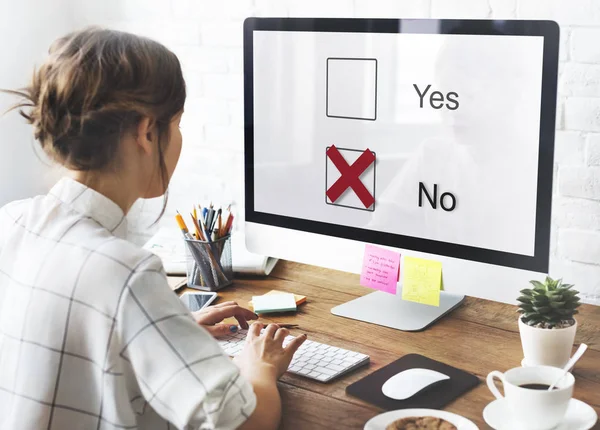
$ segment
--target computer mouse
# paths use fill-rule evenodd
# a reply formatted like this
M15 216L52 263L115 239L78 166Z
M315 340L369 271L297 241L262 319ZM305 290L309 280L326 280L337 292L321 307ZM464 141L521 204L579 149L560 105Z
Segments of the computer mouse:
M434 384L450 379L450 377L440 372L428 369L418 368L411 368L398 373L390 378L383 384L382 389L383 394L388 397L397 400L405 400L411 397Z

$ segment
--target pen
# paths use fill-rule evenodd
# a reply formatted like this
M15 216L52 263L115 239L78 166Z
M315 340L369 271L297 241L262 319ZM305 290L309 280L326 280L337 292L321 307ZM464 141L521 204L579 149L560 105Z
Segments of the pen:
M278 328L287 328L285 329L297 328L300 326L296 324L282 324L274 323L276 324L280 327Z
M209 205L207 218L206 223L206 224L209 229L212 222L212 218L214 214L214 206L212 202L212 200Z
M206 238L206 241L211 242L211 236L210 231L205 223L203 223L202 226L202 231L203 231Z
M222 221L221 217L222 211L220 208L217 212L216 223L216 230L220 236L222 225Z
M273 324L275 324L280 328L291 329L295 328L299 328L299 325L297 324L282 324L274 322ZM262 324L267 325L268 325L267 321Z
M211 228L215 210L211 208L209 208L206 221L206 226L208 230L208 231L212 231Z
M203 208L201 204L198 204L198 208L200 215L199 219L198 220L200 225L202 225L202 221L206 221L207 208Z

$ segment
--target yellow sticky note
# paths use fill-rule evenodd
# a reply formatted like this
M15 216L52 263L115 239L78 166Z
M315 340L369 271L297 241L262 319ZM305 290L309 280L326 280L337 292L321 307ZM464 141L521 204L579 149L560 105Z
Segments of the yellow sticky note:
M439 307L440 293L442 277L442 266L441 262L412 257L404 257L404 265L402 269L403 278L402 297L405 300Z

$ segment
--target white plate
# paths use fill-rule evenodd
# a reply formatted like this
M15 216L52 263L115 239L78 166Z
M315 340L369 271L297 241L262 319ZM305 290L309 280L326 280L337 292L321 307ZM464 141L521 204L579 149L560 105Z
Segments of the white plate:
M562 422L552 430L588 430L592 428L597 420L597 415L593 408L583 402L575 399L571 399L565 417ZM494 401L485 407L483 413L483 417L487 424L496 430L518 430L518 427L510 419L510 414L507 410L505 400L502 399Z
M456 426L458 430L479 430L477 426L471 421L461 416L449 412L429 409L405 409L401 410L391 411L375 416L365 424L364 430L384 430L390 424L398 419L410 417L419 417L428 416L440 418L445 420Z

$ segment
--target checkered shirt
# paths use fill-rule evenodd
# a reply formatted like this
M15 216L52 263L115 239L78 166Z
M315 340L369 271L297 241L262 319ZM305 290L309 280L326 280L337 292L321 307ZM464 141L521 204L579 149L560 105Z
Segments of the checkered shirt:
M232 429L244 422L257 405L253 389L207 331L199 327L183 304L169 288L164 270L158 257L126 241L126 219L121 209L106 197L72 179L62 179L47 195L12 203L0 209L0 430L53 429Z

